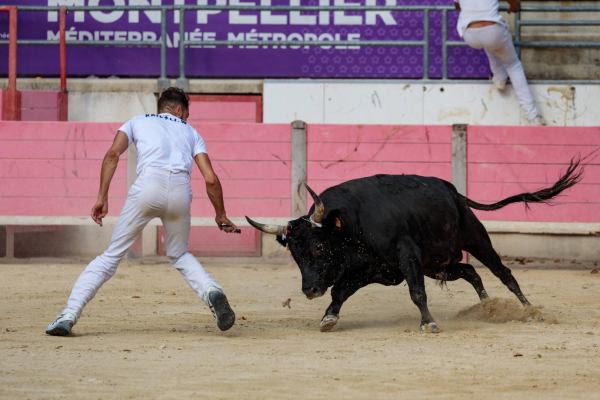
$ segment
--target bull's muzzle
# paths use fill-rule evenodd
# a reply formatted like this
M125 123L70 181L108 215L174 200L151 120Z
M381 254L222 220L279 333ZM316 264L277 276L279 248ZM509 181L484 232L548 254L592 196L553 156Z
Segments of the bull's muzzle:
M304 289L303 288L303 292L309 300L323 296L324 292L322 292L319 288L313 287L314 288Z

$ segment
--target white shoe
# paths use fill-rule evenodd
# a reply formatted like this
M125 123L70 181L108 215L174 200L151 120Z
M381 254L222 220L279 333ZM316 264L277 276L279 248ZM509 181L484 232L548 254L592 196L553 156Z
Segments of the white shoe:
M505 89L506 87L507 78L503 80L497 81L493 81L493 87L497 89L497 90L501 90L501 91Z
M222 290L216 287L212 286L205 291L205 303L208 305L211 312L217 321L217 324L220 330L225 331L231 328L235 322L235 314L229 305L226 297Z
M56 336L65 336L71 333L72 327L77 323L77 317L72 313L68 312L63 314L58 315L56 320L47 327L46 334Z
M533 119L529 121L531 126L545 126L547 125L546 122L540 114Z

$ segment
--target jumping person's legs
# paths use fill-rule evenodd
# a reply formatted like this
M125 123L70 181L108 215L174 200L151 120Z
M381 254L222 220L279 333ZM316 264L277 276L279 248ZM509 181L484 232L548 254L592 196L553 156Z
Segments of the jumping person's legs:
M146 174L139 177L131 188L124 207L116 224L108 249L89 264L76 281L65 309L60 315L73 316L73 325L80 316L85 305L93 299L100 287L114 275L120 262L128 249L135 241L149 221L163 212L167 199L167 190L168 178ZM54 333L51 324L46 333L60 335L69 333L59 329Z
M525 113L528 120L532 121L539 116L539 112L534 104L524 72L523 67L518 57L510 34L505 26L497 24L480 28L470 28L466 30L464 37L465 40L471 47L478 48L484 47L488 55L492 54L495 58L490 57L490 65L494 74L498 73L500 76L504 76L498 65L498 60L510 78L518 100Z
M235 314L231 309L221 288L217 283L205 270L192 254L187 251L191 224L191 216L190 209L192 198L192 192L187 174L172 174L169 184L169 192L167 206L161 217L165 230L166 237L167 257L172 266L178 270L190 286L207 305L217 320L218 327L222 330L230 329L235 321Z

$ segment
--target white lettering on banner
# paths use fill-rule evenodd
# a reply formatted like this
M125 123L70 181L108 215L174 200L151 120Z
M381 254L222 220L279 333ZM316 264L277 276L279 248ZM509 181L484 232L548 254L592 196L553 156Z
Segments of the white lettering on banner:
M200 10L198 11L197 12L197 23L200 24L207 24L208 22L208 15L213 15L221 13L221 10L209 11L211 10L205 11ZM227 0L217 0L215 5L223 6L227 5ZM200 5L208 5L208 0L197 0L197 4ZM179 17L177 17L176 22L177 24L179 21Z
M134 31L130 31L128 32L127 33L127 40L132 41L141 41L142 39L142 34L139 32Z
M244 33L240 33L237 35L233 33L230 32L229 31L227 40L230 41L244 41ZM236 47L242 48L245 46L237 46ZM228 46L228 48L232 48L234 46Z
M92 40L93 38L91 32L85 31L79 31L78 34L78 39L79 41L88 40Z
M304 36L304 40L307 41L316 41L318 38L316 34L312 33L305 33ZM311 47L312 46L305 46L305 49L307 49Z
M266 25L287 25L287 16L283 15L272 15L271 11L260 11L260 18L261 24ZM261 6L271 6L271 0L261 0Z
M301 35L297 33L293 33L288 36L288 41L292 41L296 40L298 41L302 41L303 39L302 35ZM291 49L298 49L302 46L290 46Z
M116 11L111 11L107 13L100 11L91 11L90 14L96 21L103 23L111 23L116 21L121 18L125 11L118 11L114 10ZM112 0L115 6L125 6L125 0ZM101 0L89 0L89 6L98 6Z
M360 33L349 33L348 36L347 40L350 41L360 41ZM360 46L348 46L348 49L360 49Z
M397 24L395 20L391 14L391 11L367 11L365 21L367 25L376 25L377 15L381 18L385 25L395 25ZM366 0L366 6L375 6L377 0ZM386 6L396 6L396 0L386 0Z
M129 5L131 6L140 5L162 5L162 0L152 0L150 4L150 0L129 0ZM161 23L161 11L144 11L145 14L152 23ZM139 23L139 10L134 10L132 11L128 11L128 19L129 23Z
M273 36L273 41L286 41L286 35L282 33L274 33ZM287 48L287 46L281 46L282 50L283 49ZM273 48L278 48L278 46L274 46Z
M290 25L316 25L316 15L301 15L299 11L290 11ZM290 0L290 6L300 6L300 0Z
M267 41L271 38L273 34L271 33L259 33L258 35L262 41ZM268 48L268 46L263 46L263 48Z
M330 12L328 11L323 11L319 12L319 24L322 25L329 25L330 23ZM322 6L328 6L330 5L330 1L328 0L319 0L319 5Z
M125 31L116 31L114 37L115 35L115 41L123 41L127 40L127 32Z
M48 6L85 6L84 0L48 0ZM58 22L58 11L48 11L48 22ZM84 11L75 11L75 22L84 22Z
M252 29L249 33L246 33L246 41L257 41L258 39L258 34L256 33L257 31L256 29ZM256 49L259 46L246 46L246 48Z
M145 41L156 41L157 39L157 34L154 32L144 31L142 34L142 40Z
M216 33L214 32L205 32L204 35L204 41L215 41L216 35ZM203 46L206 48L214 48L217 46Z
M54 33L52 31L48 30L47 33L47 40L50 41L57 41L60 39L60 35L58 31L55 36Z
M65 36L67 41L72 41L77 40L77 32L76 32L74 27L73 27L66 31L66 32Z
M110 40L110 39L114 34L114 32L106 31L100 31L100 36L102 36L103 40Z
M342 41L344 40L360 42L360 33L348 33L345 40L340 33L333 34L325 33L318 36L314 33L292 33L288 35L283 33L257 32L257 29L252 29L248 32L227 33L227 41L246 41L257 42L256 45L236 46L228 46L229 48L236 47L250 49L255 49L261 47L260 42L269 41ZM65 32L67 41L88 41L92 40L121 41L160 41L155 32L147 31L142 32L136 31L77 31L74 26ZM185 32L185 40L195 42L205 42L215 41L217 34L213 32L202 32L198 27L192 32ZM180 34L176 31L166 37L167 47L176 49L180 44ZM60 40L59 32L47 30L47 41L56 41ZM336 49L359 49L361 46L335 46ZM285 49L287 46L275 46L263 45L262 48ZM213 48L217 46L203 45L192 45L191 48ZM302 45L292 45L290 49L299 49ZM331 45L319 46L324 49L331 49ZM303 46L309 48L314 46Z
M229 24L244 24L257 25L257 15L240 15L240 11L229 11ZM230 5L235 6L233 5L243 6L247 5L249 6L253 6L256 4L253 2L243 2L239 0L230 0Z
M347 16L344 11L334 11L334 25L362 25L362 16L358 15ZM339 6L360 6L360 4L354 3L347 3L346 0L334 0L334 5Z
M318 37L318 41L327 41L325 40L333 41L334 39L332 35L328 33L323 33ZM321 48L325 49L329 49L332 47L330 46L321 46Z

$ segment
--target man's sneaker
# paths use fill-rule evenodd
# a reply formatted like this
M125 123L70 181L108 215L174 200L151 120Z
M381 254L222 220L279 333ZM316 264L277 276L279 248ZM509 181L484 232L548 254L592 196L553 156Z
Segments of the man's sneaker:
M507 87L506 86L507 79L503 79L505 80L495 81L493 82L493 86L498 90L503 90Z
M73 314L69 312L62 314L58 315L57 319L47 327L46 334L57 336L65 336L71 333L72 327L77 323L77 317Z
M546 122L540 114L533 119L529 121L531 126L546 126Z
M206 303L209 307L213 315L217 319L217 324L220 330L225 331L231 328L235 322L235 314L229 305L225 294L219 289L213 286L206 291Z

